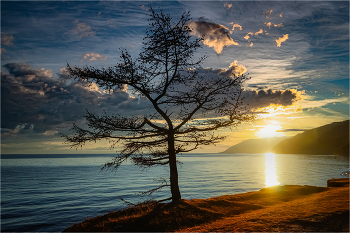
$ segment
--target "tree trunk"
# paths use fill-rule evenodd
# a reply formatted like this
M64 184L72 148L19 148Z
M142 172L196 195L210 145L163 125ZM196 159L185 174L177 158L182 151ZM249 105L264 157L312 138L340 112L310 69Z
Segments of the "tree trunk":
M169 156L170 176L170 185L172 197L172 201L175 202L181 200L181 196L178 183L178 174L176 160L175 146L174 139L174 135L170 133L168 136L168 148Z

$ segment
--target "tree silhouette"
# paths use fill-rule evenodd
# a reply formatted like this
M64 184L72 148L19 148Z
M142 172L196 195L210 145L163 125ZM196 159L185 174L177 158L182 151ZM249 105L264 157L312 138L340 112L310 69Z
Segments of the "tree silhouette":
M144 39L142 51L135 61L126 50L121 50L121 62L115 66L107 68L97 69L90 67L83 68L67 66L70 76L82 82L94 82L106 90L112 91L117 88L122 88L126 85L138 97L146 100L151 104L148 113L142 116L103 115L98 115L88 111L85 116L89 129L84 129L74 124L72 129L75 135L63 135L67 143L75 147L81 146L87 142L108 139L112 147L118 146L122 148L117 156L112 161L105 164L104 169L117 169L122 163L128 159L138 166L145 167L156 165L170 165L170 184L165 180L160 187L147 191L151 193L165 186L170 186L172 197L167 200L177 201L181 199L178 181L177 160L176 156L179 153L192 151L203 145L215 144L226 137L215 131L224 128L232 128L245 121L251 120L253 117L244 106L242 94L242 83L248 78L244 75L237 75L233 73L225 76L219 75L207 75L200 65L205 57L201 57L194 62L193 55L197 48L201 47L202 38L191 38L190 19L189 12L183 14L179 19L175 20L161 11L157 12L150 8L150 23Z

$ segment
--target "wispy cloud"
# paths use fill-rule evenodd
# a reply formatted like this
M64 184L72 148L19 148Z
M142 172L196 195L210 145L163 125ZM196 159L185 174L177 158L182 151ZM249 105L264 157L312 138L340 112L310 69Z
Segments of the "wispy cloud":
M286 35L282 35L284 36L278 39L275 39L276 43L277 43L277 47L281 47L281 43L286 41L288 38L288 34L284 34Z
M311 97L300 101L299 104L300 104L302 108L313 108L320 107L324 106L328 104L338 103L342 103L349 104L349 97L343 97L331 99L315 100L311 99Z
M5 48L1 48L0 54L1 54L7 51Z
M240 45L232 39L229 35L229 31L228 28L220 24L203 21L194 21L190 23L191 30L192 30L191 34L196 36L199 37L204 37L204 39L203 43L209 47L213 47L216 53L220 54L225 46L238 45Z
M88 53L84 55L81 61L81 62L85 60L91 61L102 60L106 60L107 58L107 56L103 56L97 53Z
M116 27L116 22L112 19L110 19L106 21L106 23L109 27L114 28Z
M84 23L79 23L79 20L75 20L76 26L72 31L74 35L75 34L77 35L81 38L86 37L90 37L95 36L95 32L93 31L92 31L91 27Z
M13 41L14 39L13 35L7 34L2 32L1 35L1 44L3 44L7 46L9 46L13 45Z

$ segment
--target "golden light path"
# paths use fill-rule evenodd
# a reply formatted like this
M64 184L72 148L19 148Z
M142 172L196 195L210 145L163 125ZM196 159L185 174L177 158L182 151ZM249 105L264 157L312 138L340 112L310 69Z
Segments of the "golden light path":
M273 153L265 153L265 161L266 159L265 165L266 169L265 170L265 187L275 186L276 185L280 184L278 181L278 176L276 175L276 171L275 154Z

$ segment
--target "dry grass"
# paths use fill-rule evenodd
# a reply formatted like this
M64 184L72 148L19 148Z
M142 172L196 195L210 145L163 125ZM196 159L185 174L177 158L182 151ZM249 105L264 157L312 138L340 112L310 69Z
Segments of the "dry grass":
M252 192L234 195L228 195L206 199L183 200L177 203L165 203L161 204L153 203L147 205L130 208L90 219L66 229L65 231L91 232L102 231L130 231L134 232L145 231L155 231L159 232L170 231L194 231L198 232L209 231L271 231L281 231L285 232L296 231L349 231L349 187L334 187L330 188L309 186L295 186L287 185L267 188L257 192Z
M226 217L216 221L203 225L190 228L183 228L179 231L201 231L221 231L238 232L247 231L252 232L256 231L279 232L289 232L294 231L299 232L312 231L310 232L332 231L341 232L339 231L349 232L349 187L343 187L341 188L330 188L326 191L320 193L316 193L290 201L280 203L258 210L249 212L231 217Z

